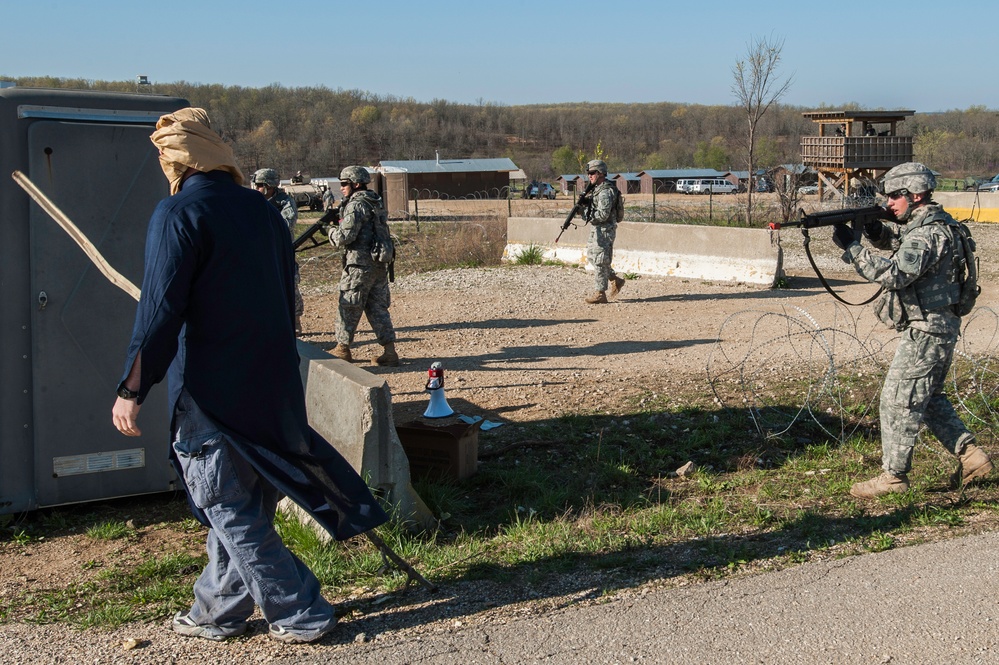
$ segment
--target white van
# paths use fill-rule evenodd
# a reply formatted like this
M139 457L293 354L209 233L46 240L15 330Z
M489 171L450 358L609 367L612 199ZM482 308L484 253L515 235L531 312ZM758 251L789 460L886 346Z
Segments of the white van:
M713 193L720 194L735 194L739 188L726 179L698 179L693 181L689 191L685 191L685 193L702 194L709 194Z
M678 193L689 194L692 190L695 182L698 182L693 179L678 179L676 185L676 190Z

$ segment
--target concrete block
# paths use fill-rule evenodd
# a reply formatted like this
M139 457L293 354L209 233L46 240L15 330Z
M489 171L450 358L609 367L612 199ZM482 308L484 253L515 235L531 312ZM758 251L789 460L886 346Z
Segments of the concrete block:
M782 273L782 253L767 229L740 228L632 222L619 223L614 249L613 266L616 272L671 276L712 281L733 281L771 286ZM572 227L564 233L558 244L553 243L560 229L560 220L549 218L509 218L505 258L511 260L531 245L545 247L545 258L571 264L585 265L589 226Z
M956 219L961 220L971 220L977 222L999 222L999 193L987 192L950 192L936 191L933 195L934 200Z
M305 387L307 411L310 425L338 451L365 480L393 506L398 519L420 528L433 528L437 521L412 486L409 463L398 436L393 419L390 390L385 380L328 354L317 347L299 340L300 369ZM296 505L286 499L281 504L282 509L304 516Z

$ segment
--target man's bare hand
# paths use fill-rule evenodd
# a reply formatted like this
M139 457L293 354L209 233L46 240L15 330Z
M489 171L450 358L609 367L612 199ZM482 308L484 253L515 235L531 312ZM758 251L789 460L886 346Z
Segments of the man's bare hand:
M141 406L137 403L135 399L125 399L118 397L114 405L112 412L114 426L123 434L127 436L141 436L141 431L137 425L137 419Z

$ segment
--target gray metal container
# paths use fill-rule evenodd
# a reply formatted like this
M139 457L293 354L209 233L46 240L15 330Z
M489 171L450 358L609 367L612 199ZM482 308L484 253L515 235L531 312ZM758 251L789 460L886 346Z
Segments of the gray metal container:
M0 514L51 506L171 490L176 480L169 462L169 418L164 387L156 387L144 404L141 417L142 437L128 438L119 434L111 424L111 411L134 318L135 301L109 282L70 238L9 176L20 169L84 232L112 266L137 285L141 285L146 227L156 203L170 192L149 137L159 116L188 105L184 99L164 96L13 87L0 90Z

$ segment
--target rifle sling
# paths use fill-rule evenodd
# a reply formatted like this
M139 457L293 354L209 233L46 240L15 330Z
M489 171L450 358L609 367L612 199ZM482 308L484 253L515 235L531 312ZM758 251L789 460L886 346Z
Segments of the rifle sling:
M827 292L840 302L849 306L861 306L866 305L874 301L884 290L884 286L879 286L878 290L869 298L862 302L856 303L852 303L839 296L830 286L821 273L809 249L810 237L807 228L802 227L802 233L804 237L804 247L808 260L820 282Z

